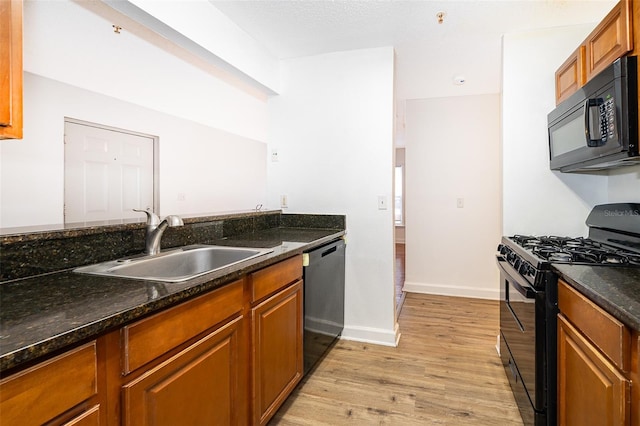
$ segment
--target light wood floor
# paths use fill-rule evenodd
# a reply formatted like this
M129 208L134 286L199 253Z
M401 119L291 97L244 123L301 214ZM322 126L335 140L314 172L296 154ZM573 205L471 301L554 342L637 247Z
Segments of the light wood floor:
M395 348L342 340L331 350L311 375L307 376L272 419L270 425L412 425L523 425L495 348L498 331L498 301L493 301L414 294L408 293L399 320L402 335L399 346Z

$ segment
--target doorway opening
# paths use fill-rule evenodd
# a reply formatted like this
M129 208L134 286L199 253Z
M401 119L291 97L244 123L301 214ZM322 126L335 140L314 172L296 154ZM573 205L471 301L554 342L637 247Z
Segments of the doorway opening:
M399 316L406 294L403 290L405 277L405 189L406 185L405 180L405 147L396 147L395 152L394 196L394 217L395 233L394 237L395 251L395 272L394 276L395 284L396 319Z

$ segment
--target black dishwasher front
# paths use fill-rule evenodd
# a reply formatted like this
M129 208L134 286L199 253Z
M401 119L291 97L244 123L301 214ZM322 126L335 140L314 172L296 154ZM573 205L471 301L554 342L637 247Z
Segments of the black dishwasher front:
M341 334L344 326L345 263L345 242L341 239L315 249L304 254L304 369L305 375L312 369Z

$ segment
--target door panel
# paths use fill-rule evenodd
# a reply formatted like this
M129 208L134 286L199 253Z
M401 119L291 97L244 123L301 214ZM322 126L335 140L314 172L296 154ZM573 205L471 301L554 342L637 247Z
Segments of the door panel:
M153 172L154 156L154 138L66 121L65 126L65 223L135 218L141 216L131 210L135 208L141 209L154 208Z

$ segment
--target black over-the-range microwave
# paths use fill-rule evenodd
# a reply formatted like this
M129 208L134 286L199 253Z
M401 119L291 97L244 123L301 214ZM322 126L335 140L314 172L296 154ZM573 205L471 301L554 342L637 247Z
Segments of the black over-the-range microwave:
M635 56L620 58L589 81L576 93L556 107L548 116L548 127L550 162L551 169L566 172L583 172L606 169L628 165L640 164L640 158L638 146L638 103L637 80L637 60Z

